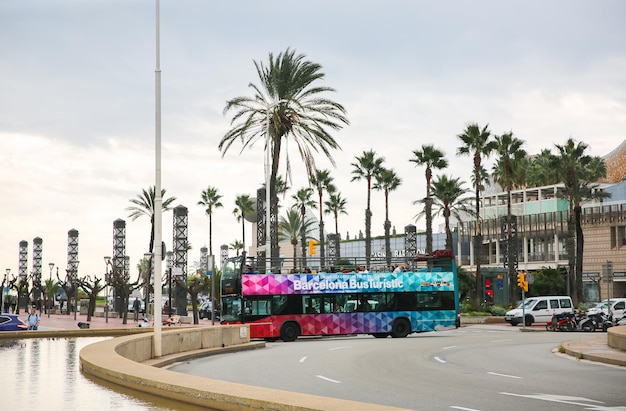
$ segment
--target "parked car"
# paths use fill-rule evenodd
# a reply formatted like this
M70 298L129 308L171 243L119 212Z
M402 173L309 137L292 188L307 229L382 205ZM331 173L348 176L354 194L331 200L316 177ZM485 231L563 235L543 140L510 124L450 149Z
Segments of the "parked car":
M18 316L13 314L4 313L0 315L0 331L20 331L28 329L28 325L21 320Z
M560 314L569 312L573 312L573 305L570 296L541 296L539 297L532 297L525 300L525 303L512 310L508 311L505 315L505 321L514 326L522 323L522 312L525 316L525 325L529 326L537 322L546 323L551 320L553 314Z
M622 318L626 313L626 298L615 298L610 300L610 309L612 318L616 320ZM608 315L609 313L609 300L605 300L590 308L586 312L587 315L592 315L597 314L601 312Z

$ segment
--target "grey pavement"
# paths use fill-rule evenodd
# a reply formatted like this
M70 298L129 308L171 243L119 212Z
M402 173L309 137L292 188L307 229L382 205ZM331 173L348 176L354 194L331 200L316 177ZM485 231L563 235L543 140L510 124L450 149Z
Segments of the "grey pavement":
M133 321L133 314L129 312L126 324L124 324L122 319L112 315L107 320L100 311L99 316L92 316L89 321L86 314L76 314L76 320L73 312L68 315L62 314L51 314L48 318L48 314L42 313L41 317L39 330L51 331L54 330L80 330L79 323L89 323L89 329L112 329L137 328L144 325L142 321L143 315L140 314L140 321ZM200 319L198 325L211 325L211 320L206 320ZM19 316L25 321L26 314ZM192 324L182 324L182 326L189 326ZM167 316L163 316L164 321ZM172 325L181 325L180 323ZM149 325L152 326L152 321Z

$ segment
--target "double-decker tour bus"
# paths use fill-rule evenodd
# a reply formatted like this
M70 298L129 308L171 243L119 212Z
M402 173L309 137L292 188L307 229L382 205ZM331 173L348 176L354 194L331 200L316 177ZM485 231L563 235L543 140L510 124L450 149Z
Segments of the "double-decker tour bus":
M384 338L390 335L395 338L405 337L411 333L431 331L443 328L459 326L458 288L456 262L453 254L444 249L428 255L420 255L411 265L419 265L411 271L294 273L290 274L267 274L248 271L253 262L244 255L226 259L222 272L221 291L221 322L225 324L250 323L250 337L271 340L295 341L300 336L370 334L378 338Z

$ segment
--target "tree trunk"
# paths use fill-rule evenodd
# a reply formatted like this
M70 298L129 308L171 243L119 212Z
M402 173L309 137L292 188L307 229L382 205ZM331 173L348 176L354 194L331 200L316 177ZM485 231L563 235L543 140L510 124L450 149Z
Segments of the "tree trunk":
M425 204L426 222L426 249L425 251L427 255L433 252L433 238L432 215L432 198L428 197L427 196Z
M583 263L584 241L584 237L582 228L581 223L581 207L577 205L574 209L575 213L576 231L576 267L575 271L576 273L575 280L576 288L575 286L576 293L576 297L579 303L584 300L582 271L583 273Z

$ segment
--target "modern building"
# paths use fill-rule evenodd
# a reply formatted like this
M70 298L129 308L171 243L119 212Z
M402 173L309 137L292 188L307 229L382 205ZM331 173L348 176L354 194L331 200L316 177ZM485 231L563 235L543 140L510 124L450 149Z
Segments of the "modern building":
M583 272L583 301L593 302L610 297L626 297L626 139L618 148L604 157L607 168L607 180L599 183L599 189L612 194L609 200L582 203L581 225L584 239ZM532 272L543 267L562 268L568 276L568 257L566 249L567 225L569 206L564 186L560 185L522 189L511 191L512 213L515 217L518 243L517 258L518 270ZM481 212L482 230L481 271L486 291L488 283L493 288L494 280L500 280L494 292L497 300L502 300L506 291L506 284L515 279L509 279L504 264L506 257L506 244L504 232L507 213L507 194L494 184L483 191ZM476 221L466 220L458 224L459 262L469 270L476 270L476 254L472 241L476 228Z

